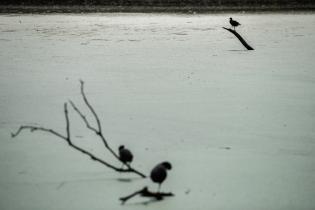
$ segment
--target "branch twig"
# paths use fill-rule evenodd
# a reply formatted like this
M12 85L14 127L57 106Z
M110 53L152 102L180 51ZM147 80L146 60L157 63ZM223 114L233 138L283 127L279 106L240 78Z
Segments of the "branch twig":
M32 132L37 131L41 131L50 133L56 136L65 140L67 140L67 137L66 137L59 133L51 129L46 128L42 127L33 126L27 125L22 125L24 126L20 126L18 130L14 133L12 131L11 136L13 138L17 136L24 130L30 130Z
M64 111L66 123L66 130L67 138L66 138L69 144L71 143L70 128L69 116L68 112L67 103L64 103Z
M92 113L97 123L98 128L98 132L101 134L102 133L101 124L99 119L95 111L88 101L84 91L84 81L82 80L80 80L81 88L81 93L83 97L83 99L85 103L88 107ZM105 145L107 145L106 139L104 142Z
M129 195L124 197L122 197L119 199L122 203L123 204L133 197L139 194L140 195L144 197L151 197L156 199L157 200L161 200L165 197L174 196L174 194L170 192L169 193L157 192L150 192L147 187L144 187L144 188Z

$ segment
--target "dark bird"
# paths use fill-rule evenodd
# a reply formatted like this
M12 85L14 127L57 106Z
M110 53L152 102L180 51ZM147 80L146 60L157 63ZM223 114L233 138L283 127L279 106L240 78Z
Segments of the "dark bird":
M162 162L154 167L151 172L150 177L152 181L159 184L158 191L160 191L160 189L161 185L166 178L167 176L167 170L171 170L172 168L172 167L171 163L167 162Z
M240 26L238 25L242 25L240 23L234 20L230 17L230 21L229 21L232 26L234 29L235 31L235 27Z
M125 164L129 164L131 163L133 159L133 155L130 150L127 149L123 146L125 145L121 145L120 147L119 145L119 159Z

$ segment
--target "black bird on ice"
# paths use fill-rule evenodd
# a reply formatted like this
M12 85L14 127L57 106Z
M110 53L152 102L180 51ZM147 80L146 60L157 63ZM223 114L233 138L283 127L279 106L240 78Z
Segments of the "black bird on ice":
M242 25L240 23L234 20L230 17L230 21L229 21L232 26L234 29L235 31L235 27L240 26L238 25Z
M129 165L131 163L133 159L133 155L130 150L127 149L123 146L125 145L121 145L120 147L119 145L119 159L125 164ZM123 165L122 166L123 168Z
M158 191L159 193L161 185L163 183L167 176L167 170L171 170L172 168L172 164L166 161L157 165L153 168L151 172L150 177L152 181L159 184Z

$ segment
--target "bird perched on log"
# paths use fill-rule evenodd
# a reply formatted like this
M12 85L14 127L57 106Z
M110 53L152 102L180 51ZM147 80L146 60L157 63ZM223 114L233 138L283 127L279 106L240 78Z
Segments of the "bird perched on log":
M131 163L133 159L133 155L130 150L127 149L123 146L125 145L121 145L120 147L119 145L119 159L125 164L129 164ZM123 168L123 165L122 166Z
M242 25L240 23L234 20L230 17L230 21L229 21L232 26L234 29L235 31L235 27L240 26L238 25Z
M153 168L151 172L150 177L152 181L159 184L158 191L159 193L161 185L163 183L167 176L167 170L171 170L172 168L172 164L166 161L157 165Z

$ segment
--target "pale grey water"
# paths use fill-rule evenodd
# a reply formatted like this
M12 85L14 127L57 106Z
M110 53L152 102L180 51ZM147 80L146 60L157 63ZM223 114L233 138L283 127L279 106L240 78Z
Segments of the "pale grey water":
M233 14L199 15L129 14L111 14L59 15L0 15L0 22L0 188L0 209L154 209L260 209L314 209L315 181L315 131L315 60L315 16L311 14ZM128 183L117 182L118 175L69 149L63 142L51 136L37 133L24 134L12 141L9 134L22 124L37 123L63 132L64 128L63 103L70 98L83 107L79 92L78 79L85 79L88 96L99 114L104 125L104 131L114 148L123 143L135 152L135 165L146 173L158 162L166 159L171 161L174 167L164 187L164 191L173 191L177 197L147 206L139 205L120 206L116 199L145 185L155 188L148 180L139 180ZM102 155L104 149L93 142L99 142L84 127L75 114L71 112L72 132L81 137L78 141ZM221 28L228 23L230 15L243 24L238 30L256 50L247 52L232 35Z

